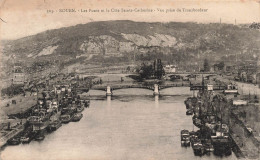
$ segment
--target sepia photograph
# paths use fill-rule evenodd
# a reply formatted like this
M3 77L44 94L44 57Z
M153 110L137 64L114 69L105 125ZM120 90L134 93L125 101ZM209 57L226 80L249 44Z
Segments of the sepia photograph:
M0 160L192 160L260 160L260 154L260 0L253 0L128 0L28 0L24 1L10 0L0 0L0 148Z

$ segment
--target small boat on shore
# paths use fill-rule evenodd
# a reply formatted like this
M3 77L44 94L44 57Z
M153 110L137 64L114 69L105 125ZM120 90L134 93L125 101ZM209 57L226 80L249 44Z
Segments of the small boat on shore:
M75 122L79 121L83 116L83 114L81 113L77 113L73 115L75 116L72 117L72 121Z

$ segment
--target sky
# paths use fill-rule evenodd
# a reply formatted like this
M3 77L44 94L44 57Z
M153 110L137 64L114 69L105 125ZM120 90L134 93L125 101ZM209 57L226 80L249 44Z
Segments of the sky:
M181 22L216 23L222 22L223 23L235 23L240 24L245 23L260 22L260 5L259 0L253 0L249 1L245 0L222 0L218 1L206 0L187 0L183 1L177 0L115 0L28 0L24 1L10 0L0 0L0 17L3 21L0 20L0 39L16 39L32 35L51 29L72 26L78 24L83 24L94 21L121 20L128 20L150 22L168 22L172 21ZM150 9L155 10L152 12L121 12L122 7L124 9ZM194 8L197 9L207 9L207 12L177 12L177 9L183 10L183 8L190 9ZM59 9L75 9L77 12L59 12ZM90 12L89 9L96 10L107 10L110 12ZM165 13L168 9L175 10L175 12ZM47 13L47 10L53 10L55 13ZM120 10L120 12L112 12L112 10ZM81 10L87 10L88 12L81 12ZM165 10L160 12L156 9Z

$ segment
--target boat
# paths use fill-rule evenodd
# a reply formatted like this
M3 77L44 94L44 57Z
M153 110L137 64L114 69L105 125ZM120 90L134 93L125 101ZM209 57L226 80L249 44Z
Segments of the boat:
M86 100L84 101L84 105L87 109L89 107L90 103L90 101L88 100Z
M35 131L39 131L44 130L48 127L49 123L49 120L52 114L52 113L49 112L49 113L45 110L39 110L38 108L37 112L38 112L36 116L31 116L27 118L27 122L28 121L31 126L32 124L32 130Z
M206 140L204 144L203 145L205 149L206 152L213 152L214 151L214 147L211 142L210 140Z
M83 111L84 109L84 107L80 105L80 106L77 107L77 112L79 113Z
M189 109L196 105L196 104L198 100L196 97L188 97L184 102L186 106L186 109Z
M41 141L45 139L45 135L42 133L37 133L34 139L34 140L39 141Z
M66 107L68 106L64 107L63 107L61 111L61 115L63 115L70 111L70 107Z
M232 154L232 150L230 144L230 140L229 142L228 138L223 137L219 137L215 139L212 142L214 149L214 154L219 155L230 155Z
M186 115L192 115L193 114L193 110L192 109L188 109L186 112Z
M190 134L190 140L191 142L195 140L193 139L198 139L198 133L194 131L191 131Z
M186 108L187 109L191 109L192 108L192 104L191 97L189 97L184 101Z
M63 114L65 115L61 115L60 119L62 123L69 123L70 122L72 118L71 114Z
M31 141L35 136L36 135L35 132L28 132L26 133L22 136L20 138L21 143L25 144L26 143L30 143Z
M200 119L198 118L193 118L193 123L196 127L200 128L202 125L202 123Z
M75 116L72 117L72 121L75 122L80 120L83 116L83 114L81 113L77 113L73 115Z
M77 113L77 106L76 105L72 105L70 108L70 111L68 112L73 113Z
M190 135L188 130L181 130L181 145L184 146L190 146Z
M195 135L190 137L191 146L194 147L194 144L199 143L202 141L197 137L199 136Z
M24 143L22 144L26 143L30 143L31 139L29 136L22 136L20 139L21 143Z
M193 144L193 150L195 155L199 155L200 156L204 154L205 152L205 150L201 142L197 142Z
M61 121L60 120L56 120L54 121L48 126L47 130L50 132L57 130L58 128L62 126Z
M217 129L215 135L211 135L211 140L214 147L214 153L217 155L230 155L232 153L231 148L231 140L229 136L229 130L228 125L220 123L222 124L217 124Z
M16 136L12 138L7 141L7 144L10 145L17 145L21 143L20 138L21 137Z

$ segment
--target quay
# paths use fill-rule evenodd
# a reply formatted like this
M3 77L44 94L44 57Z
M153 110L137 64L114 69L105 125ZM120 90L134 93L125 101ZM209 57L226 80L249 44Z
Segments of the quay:
M70 116L70 118L65 121L69 122L73 120L79 121L84 115L79 113L89 106L89 101L81 99L75 90L76 86L69 82L64 81L64 84L58 84L54 81L52 84L48 84L48 86L42 86L42 83L37 86L32 87L24 89L23 93L17 95L13 95L4 99L4 103L1 103L1 121L1 132L0 147L2 148L7 145L16 145L22 143L30 143L31 140L39 141L44 139L46 132L51 132L57 130L61 125L62 117Z
M260 154L259 153L259 135L260 137L259 131L255 130L254 126L250 125L250 123L257 124L259 120L259 100L257 95L249 97L251 95L245 96L239 95L238 87L234 82L231 85L229 80L227 83L222 81L214 79L210 80L207 83L203 78L201 86L191 87L191 90L198 90L197 97L189 97L185 102L187 109L186 115L193 115L193 124L199 128L200 128L199 133L200 137L203 138L210 139L212 142L217 138L221 140L217 146L221 147L225 146L224 140L228 142L229 140L229 149L233 148L232 149L239 158L243 158L258 159ZM218 153L223 154L221 153L227 154L227 148ZM216 130L216 123L218 127L220 123L220 128ZM216 148L213 143L214 149L214 153ZM206 135L212 135L211 138Z
M24 124L18 124L18 126L15 126L17 127L11 129L11 131L7 132L1 133L0 142L0 148L1 148L6 145L7 141L17 135L23 131L25 127L24 128Z

